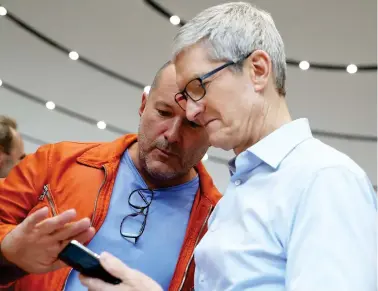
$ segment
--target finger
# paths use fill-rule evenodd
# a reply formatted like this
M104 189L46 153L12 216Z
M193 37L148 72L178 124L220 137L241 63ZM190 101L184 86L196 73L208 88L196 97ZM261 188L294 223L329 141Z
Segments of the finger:
M63 241L75 236L76 236L87 230L90 226L90 222L89 218L85 218L73 223L69 223L64 226L64 227L53 234L52 233L51 238L54 242L59 241Z
M61 246L59 252L63 250L69 243L70 241L75 239L76 240L82 244L84 244L90 240L91 239L92 239L95 233L95 229L92 227L90 227L90 228L82 233L75 237L73 237L61 243ZM57 260L52 266L53 270L56 270L67 266L66 264L58 259ZM59 254L57 252L56 256L58 257Z
M65 240L58 242L59 243L58 252L56 255L58 258L58 253L60 253L72 240L76 240L80 243L84 245L87 242L92 239L95 234L95 229L92 227L89 228L83 231L75 236L73 236Z
M72 240L76 240L80 243L84 245L84 244L92 239L95 233L95 229L92 227L89 228L76 236L74 236L69 238L61 242L59 251L62 251Z
M48 207L44 207L36 211L25 219L21 224L25 229L27 231L31 231L36 225L42 221L47 218L48 214Z
M39 230L41 235L47 234L51 234L53 232L57 231L57 230L62 228L66 223L72 222L72 220L76 217L76 213L75 209L70 209L56 216L45 220L36 225L36 226Z
M109 290L109 291L115 288L115 285L113 285L106 283L103 281L99 279L88 277L86 277L80 274L79 277L80 280L82 284L88 288L88 291L98 291Z
M85 244L87 242L92 239L95 234L95 229L92 227L90 227L90 228L78 235L74 237L73 237L68 241L70 241L74 239L81 243L81 244Z
M124 282L126 283L128 278L132 277L134 270L125 265L122 261L110 254L106 252L103 252L100 256L100 262L101 264L104 268L106 270L112 275L120 279Z

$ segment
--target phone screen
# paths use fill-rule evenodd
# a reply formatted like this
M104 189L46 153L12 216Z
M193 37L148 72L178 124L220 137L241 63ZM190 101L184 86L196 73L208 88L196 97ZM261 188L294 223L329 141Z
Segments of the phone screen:
M74 269L86 276L98 278L106 282L113 284L118 284L122 281L115 277L110 274L101 266L98 255L78 242L74 240L67 245L59 255L58 258Z

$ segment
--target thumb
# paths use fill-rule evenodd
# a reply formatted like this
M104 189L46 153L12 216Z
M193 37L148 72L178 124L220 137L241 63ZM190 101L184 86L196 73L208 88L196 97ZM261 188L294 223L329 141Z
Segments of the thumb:
M134 270L130 268L126 265L120 260L112 255L106 252L102 252L100 256L100 262L103 267L107 271L112 275L123 281L130 277Z

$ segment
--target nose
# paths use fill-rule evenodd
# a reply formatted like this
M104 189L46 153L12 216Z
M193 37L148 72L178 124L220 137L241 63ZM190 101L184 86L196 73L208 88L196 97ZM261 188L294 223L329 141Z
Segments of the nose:
M179 118L175 118L164 133L164 136L169 143L174 143L179 141L180 137L180 129L182 122Z
M187 119L195 123L201 113L204 112L205 107L204 106L201 102L195 102L191 100L188 100L186 106L186 115Z

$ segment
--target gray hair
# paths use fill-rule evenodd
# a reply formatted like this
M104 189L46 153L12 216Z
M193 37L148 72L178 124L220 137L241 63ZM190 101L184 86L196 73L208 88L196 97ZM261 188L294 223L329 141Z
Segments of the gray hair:
M209 56L211 60L218 61L233 60L236 64L235 69L241 71L243 64L239 61L255 50L263 50L270 56L277 90L281 95L285 96L286 64L286 60L283 41L278 31L270 14L251 5L252 4L241 2L232 2L211 7L201 12L183 26L175 37L173 45L173 60L183 51L196 43L203 42L210 45Z

